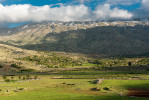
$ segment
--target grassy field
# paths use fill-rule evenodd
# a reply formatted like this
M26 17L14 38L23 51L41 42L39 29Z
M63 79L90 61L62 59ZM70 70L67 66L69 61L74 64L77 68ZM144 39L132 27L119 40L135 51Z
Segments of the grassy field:
M1 89L0 96L0 100L110 100L108 99L115 100L148 100L148 98L132 97L128 97L127 95L129 87L130 88L135 88L133 89L140 88L149 88L149 80L132 80L112 79L103 79L101 83L97 83L93 82L97 79L62 79L63 76L61 75L38 75L38 79L34 80L33 79L25 80L18 80L18 76L14 76L14 80L21 81L21 82L7 83L3 81L2 77L1 76L0 89ZM11 76L6 77L10 79ZM33 77L34 77L34 75L30 76Z

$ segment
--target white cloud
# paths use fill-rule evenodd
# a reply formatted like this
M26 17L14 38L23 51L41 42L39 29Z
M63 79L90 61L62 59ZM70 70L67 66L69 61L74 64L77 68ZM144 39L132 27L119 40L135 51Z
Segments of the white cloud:
M103 19L101 20L117 19L115 18L122 19L128 19L132 17L132 14L126 10L115 8L111 9L109 4L99 5L94 11L90 9L86 6L82 4L83 5L68 5L66 6L62 5L58 7L52 7L52 5L38 6L34 6L27 4L21 5L17 5L3 6L1 3L0 6L0 22L3 23L12 23L23 22L32 21L36 22L47 21L75 21L90 20Z
M141 7L135 11L134 15L136 16L134 17L145 18L149 18L149 0L142 0L141 5Z
M37 22L44 21L63 21L80 20L87 20L89 17L89 11L88 7L84 6L85 5L69 6L63 6L63 5L59 7L54 7L54 8L49 5L41 6L34 6L26 4L24 5L18 5L4 6L0 4L0 22L16 22L33 21Z
M90 0L77 0L77 2L81 2L79 3L84 4L86 2L90 2ZM92 1L93 1L94 0L92 0Z
M115 8L111 9L110 6L110 4L103 4L105 5L100 5L97 7L95 12L94 12L96 16L97 19L105 20L114 19L129 19L133 17L133 14L129 12L126 10Z
M142 0L142 8L140 9L144 9L142 10L149 12L149 0Z
M111 0L106 0L105 3L113 5L132 5L138 3L139 3L143 0L113 0L115 1Z

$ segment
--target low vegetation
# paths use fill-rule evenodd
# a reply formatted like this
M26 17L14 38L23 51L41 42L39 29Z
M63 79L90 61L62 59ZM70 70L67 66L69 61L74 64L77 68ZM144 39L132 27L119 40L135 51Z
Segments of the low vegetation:
M57 52L44 52L40 51L40 52L25 50L9 46L0 46L0 65L3 67L0 67L0 100L21 100L38 100L50 100L48 99L55 100L149 100L145 96L149 91L149 58L145 57L128 58L124 57L98 58L100 57L93 58L94 56L69 53ZM141 93L138 91L140 89ZM138 95L138 93L142 95Z

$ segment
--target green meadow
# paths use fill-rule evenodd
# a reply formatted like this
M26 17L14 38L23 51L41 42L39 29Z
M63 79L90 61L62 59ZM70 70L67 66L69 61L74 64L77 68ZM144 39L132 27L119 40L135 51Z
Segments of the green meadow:
M128 96L129 90L130 89L149 89L149 75L147 74L133 74L135 75L123 73L107 72L92 70L85 70L78 72L71 71L67 71L67 73L64 71L60 71L49 73L37 73L34 75L35 73L32 73L32 75L27 75L31 78L27 79L23 79L23 77L28 77L24 74L29 74L27 73L22 73L25 75L21 75L17 74L14 76L6 76L6 78L11 80L8 82L6 82L2 79L5 77L1 76L0 80L0 100L110 100L148 100L148 98L146 97L142 97ZM137 76L138 77L133 77L133 76ZM35 76L37 76L39 76L35 78ZM43 75L46 74L48 75Z

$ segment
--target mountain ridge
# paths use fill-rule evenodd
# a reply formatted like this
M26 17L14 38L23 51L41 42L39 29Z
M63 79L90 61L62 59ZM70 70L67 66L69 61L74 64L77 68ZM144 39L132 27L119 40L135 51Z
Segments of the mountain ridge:
M26 49L34 50L47 51L54 51L78 53L91 54L103 56L113 56L134 55L142 55L149 52L149 32L148 34L149 29L149 22L137 21L123 21L119 22L67 22L63 23L57 22L48 22L29 24L25 25L15 28L14 27L15 31L11 32L9 32L8 36L7 34L3 35L0 36L1 42L2 42L19 47Z

